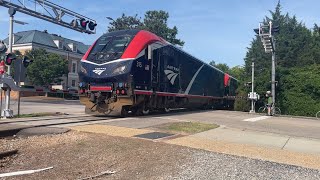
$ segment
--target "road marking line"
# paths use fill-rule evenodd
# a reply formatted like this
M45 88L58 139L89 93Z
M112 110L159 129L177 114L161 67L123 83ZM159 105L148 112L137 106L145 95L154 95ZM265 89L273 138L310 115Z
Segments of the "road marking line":
M245 119L242 121L253 122L254 122L266 119L270 118L272 116L262 116L253 118Z
M155 118L160 119L171 120L185 122L189 120L183 120L174 118L166 117L152 117Z

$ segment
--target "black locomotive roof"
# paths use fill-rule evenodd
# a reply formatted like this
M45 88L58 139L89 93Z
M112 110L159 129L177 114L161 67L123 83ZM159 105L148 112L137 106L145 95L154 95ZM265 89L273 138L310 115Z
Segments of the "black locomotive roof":
M132 29L128 30L123 30L115 31L107 33L106 33L103 35L110 36L115 36L126 35L135 36L140 30L135 29Z

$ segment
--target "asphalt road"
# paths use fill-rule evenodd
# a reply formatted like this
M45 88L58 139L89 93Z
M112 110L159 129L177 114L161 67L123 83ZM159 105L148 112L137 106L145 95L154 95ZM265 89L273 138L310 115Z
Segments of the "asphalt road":
M22 100L20 106L20 114L29 114L33 113L50 112L58 112L72 114L83 114L84 112L84 106L79 103L81 102L74 100L63 100L65 101L57 100L46 101L42 100ZM10 109L12 109L14 113L14 115L17 114L18 110L18 103L16 100L12 100L14 101L11 101ZM2 107L4 108L4 102Z
M106 123L106 124L120 126L136 128L144 128L158 124L164 123L172 121L197 121L207 123L213 123L232 128L243 130L248 130L262 132L272 133L291 136L296 137L300 137L320 139L320 121L312 119L306 118L273 117L267 117L258 115L254 115L243 112L226 111L214 110L210 110L206 111L195 111L177 112L173 112L166 114L158 114L146 116L129 118L128 120L123 119L123 120L115 122Z

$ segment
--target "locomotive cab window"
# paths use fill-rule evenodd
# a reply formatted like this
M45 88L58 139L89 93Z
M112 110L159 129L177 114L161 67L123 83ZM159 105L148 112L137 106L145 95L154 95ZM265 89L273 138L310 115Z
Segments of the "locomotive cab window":
M116 37L108 36L103 36L99 39L89 55L88 60L94 62L99 63L103 63L118 59L120 58L128 45L132 39L132 36L128 36L126 35L124 36L114 36Z

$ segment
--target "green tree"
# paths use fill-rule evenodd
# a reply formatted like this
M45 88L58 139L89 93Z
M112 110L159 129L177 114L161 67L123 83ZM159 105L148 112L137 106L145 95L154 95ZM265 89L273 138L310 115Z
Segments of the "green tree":
M320 78L317 74L316 70L320 63L320 42L319 27L315 23L313 30L308 29L302 22L298 22L296 16L290 16L287 12L286 14L282 13L280 2L279 2L274 11L270 11L271 16L267 17L262 21L265 23L272 21L274 25L279 25L280 29L279 33L275 34L276 44L276 81L278 81L276 88L276 105L279 106L283 114L302 115L313 115L314 111L319 108L319 104L317 102L320 97L316 89ZM245 82L251 81L251 63L254 58L255 64L255 89L262 98L261 102L264 101L264 95L266 91L271 89L271 54L265 53L260 38L256 35L248 49L245 59L245 66L242 80Z
M226 73L229 73L230 68L229 67L226 63L220 63L213 65L220 70Z
M214 66L216 65L215 61L213 60L209 62L209 65Z
M245 70L244 67L240 66L235 66L229 69L229 74L240 81L244 80L243 79L244 74Z
M158 11L147 11L144 16L144 19L138 18L138 15L132 16L127 16L124 14L120 17L115 20L110 22L110 26L108 28L108 32L117 31L115 30L134 29L144 29L154 33L171 43L174 44L182 46L185 44L182 40L176 38L176 37L178 33L178 29L175 25L173 28L169 28L167 22L169 18L169 13L161 10Z
M52 83L61 81L60 77L64 74L68 74L68 62L60 56L56 54L46 52L44 49L38 49L27 52L26 55L33 60L33 63L32 63L28 66L27 71L28 79L35 85L37 85L49 87Z
M144 24L141 22L141 18L140 17L139 19L137 14L134 16L127 16L123 13L121 17L117 18L115 21L111 21L110 24L110 26L108 28L108 32L116 31L120 30L129 29L142 29L144 28Z

